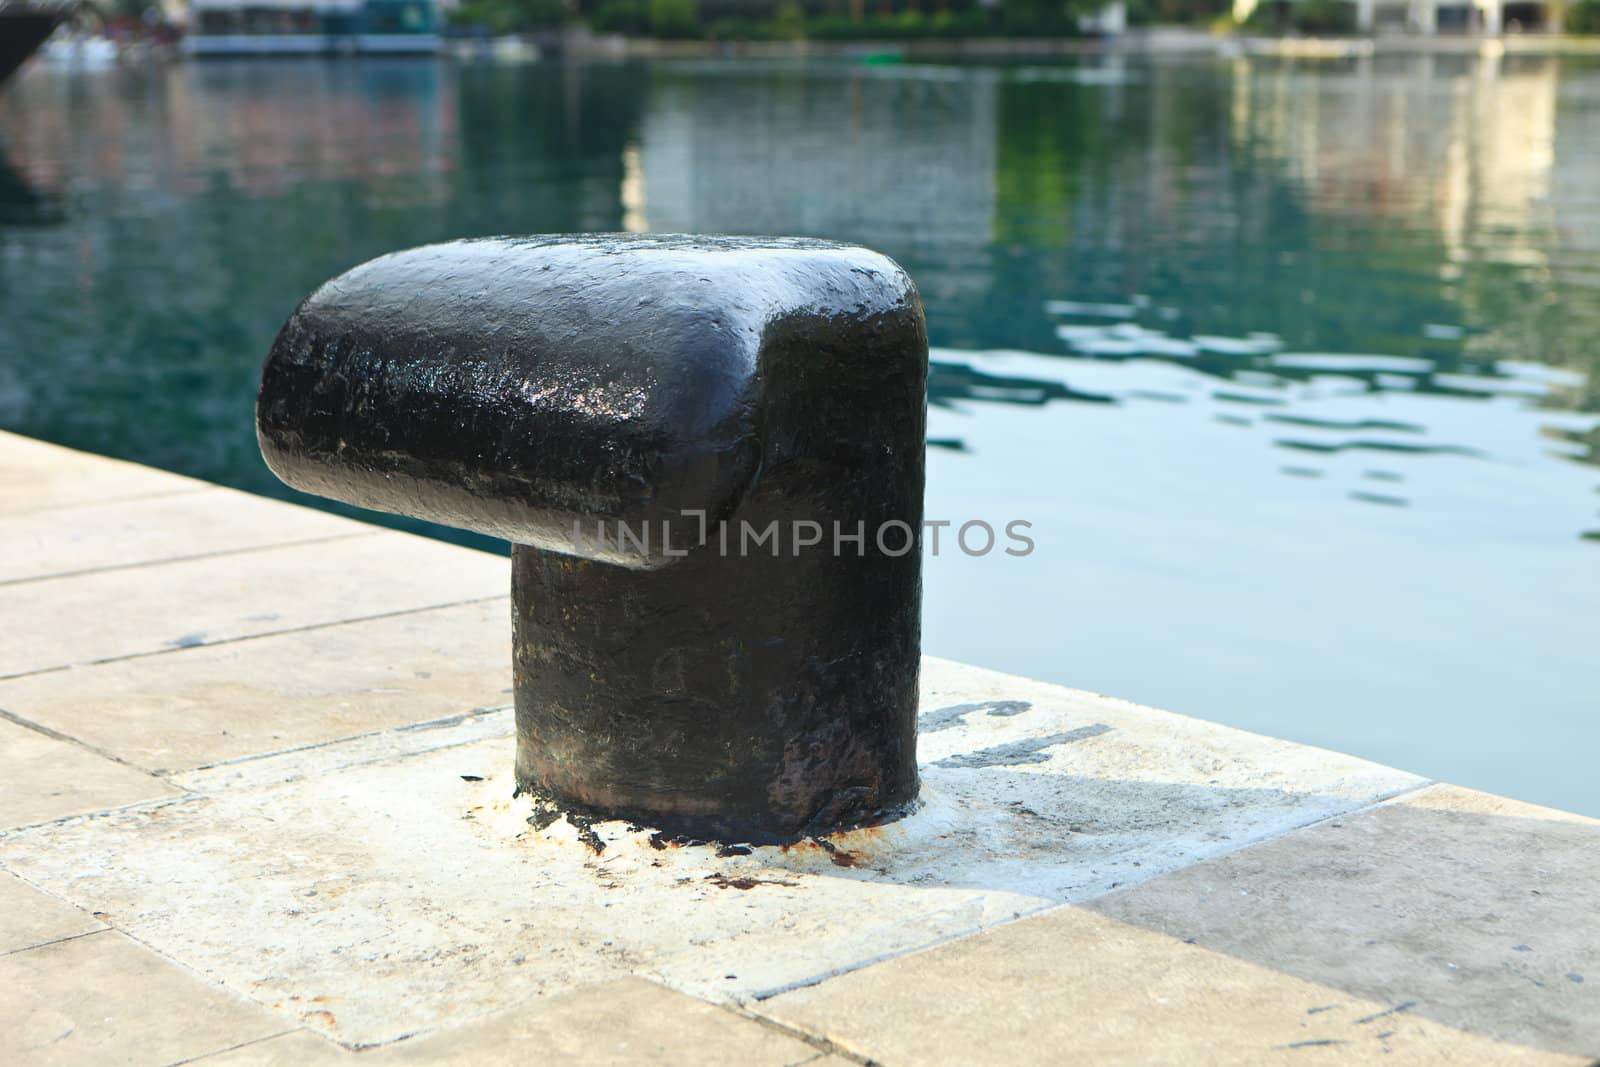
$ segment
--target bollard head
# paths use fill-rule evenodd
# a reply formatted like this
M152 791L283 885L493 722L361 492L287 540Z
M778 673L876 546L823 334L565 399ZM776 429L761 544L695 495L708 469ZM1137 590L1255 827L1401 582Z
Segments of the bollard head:
M731 513L759 475L769 446L770 366L796 318L805 320L810 358L846 358L862 329L922 331L921 305L909 280L888 258L859 247L799 239L596 235L469 240L428 246L380 257L331 280L305 300L282 328L265 363L257 410L258 440L269 468L295 489L373 509L422 518L523 544L642 569L666 564L700 532L682 516L695 512L713 524ZM670 531L646 550L573 536L599 522Z

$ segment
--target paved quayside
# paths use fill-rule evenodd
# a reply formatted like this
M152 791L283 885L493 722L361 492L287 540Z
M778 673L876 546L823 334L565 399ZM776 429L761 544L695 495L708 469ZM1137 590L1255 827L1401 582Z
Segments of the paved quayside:
M907 820L784 849L671 845L619 822L586 835L513 799L507 560L0 433L0 1063L258 1064L436 1062L899 1064L1186 1062L1592 1063L1600 1053L1600 822L1424 780L1358 759L934 658L924 661L920 752L925 803Z

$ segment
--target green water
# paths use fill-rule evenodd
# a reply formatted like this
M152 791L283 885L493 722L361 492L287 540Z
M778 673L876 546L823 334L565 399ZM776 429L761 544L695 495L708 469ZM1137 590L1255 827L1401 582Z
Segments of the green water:
M1600 685L1600 65L1537 57L1413 57L1344 64L1200 61L989 66L697 63L497 67L426 61L240 61L82 74L33 67L0 97L0 427L288 498L259 462L250 425L256 372L277 325L316 283L372 255L425 241L493 233L641 229L807 234L861 241L897 257L923 289L933 345L929 518L1032 523L1032 555L967 557L946 542L927 570L926 647L932 652L1343 750L1478 787L1600 815Z

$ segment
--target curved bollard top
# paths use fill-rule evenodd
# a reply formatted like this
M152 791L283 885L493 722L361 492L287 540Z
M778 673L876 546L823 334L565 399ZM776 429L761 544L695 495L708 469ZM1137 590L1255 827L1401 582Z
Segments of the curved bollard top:
M859 247L802 239L595 235L467 240L418 248L377 258L329 281L305 300L281 329L265 365L257 412L258 441L270 469L292 487L369 508L417 517L523 544L637 568L668 564L704 527L683 521L685 512L701 513L712 524L730 514L761 473L769 429L764 414L773 385L763 369L792 319L804 319L809 345L849 344L852 332L886 316L921 323L920 303L907 276L888 258ZM672 530L644 551L575 538L574 530L598 522Z

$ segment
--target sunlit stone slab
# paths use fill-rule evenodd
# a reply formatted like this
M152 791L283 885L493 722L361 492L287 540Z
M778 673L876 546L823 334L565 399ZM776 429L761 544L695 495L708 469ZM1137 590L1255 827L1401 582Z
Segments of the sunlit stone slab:
M192 1061L205 1067L326 1067L330 1065L366 1066L372 1055L361 1055L306 1030L297 1030L285 1034L246 1044Z
M0 720L0 830L181 795L181 790L157 778L103 757L65 740L51 737L10 721Z
M0 677L191 647L222 641L506 595L509 567L503 558L405 534L380 532L329 541L12 584L0 601Z
M145 467L52 445L0 430L0 518L43 510L151 496L203 491L210 488L207 483Z
M354 1045L382 1043L607 979L636 974L709 999L749 1001L1067 901L1092 897L1412 788L1419 779L1355 759L1275 741L1100 697L929 660L924 684L922 809L900 822L783 849L770 847L723 855L711 846L674 846L619 823L599 824L589 840L565 820L536 829L529 801L510 799L511 738L503 735L417 752L418 731L399 731L180 777L204 799L57 825L0 839L0 862L83 908L109 913L116 924L161 952L304 1025ZM442 729L443 736L495 718L480 716Z
M104 928L103 924L87 913L35 889L13 875L0 872L0 955Z
M738 1064L742 1067L832 1067L816 1047L777 1028L639 979L626 977L570 994L526 1003L461 1025L357 1054L303 1030L251 1044L197 1061L207 1067L323 1067L329 1065L473 1064L478 1065L581 1064L585 1067L698 1067L710 1063Z
M508 707L479 712L470 712L356 736L339 742L285 751L167 775L167 780L193 793L207 796L220 790L256 789L302 779L313 778L361 765L381 763L487 740L509 737L514 733L513 711Z
M193 649L175 655L140 657L69 670L38 673L0 682L0 707L151 771L174 771L334 740L389 727L430 720L510 703L509 607L506 598L490 600Z
M815 1062L821 1055L818 1049L792 1035L727 1010L638 979L623 979L554 1000L510 1009L468 1025L388 1047L371 1056L380 1064L496 1063L516 1059L507 1051L537 1049L543 1062L582 1064L586 1067L633 1067L637 1065L697 1067L712 1062L752 1067L788 1067Z
M198 491L80 505L67 514L52 510L34 511L11 515L0 508L0 583L31 579L373 532L371 526L317 511L227 489L213 488Z
M192 1061L205 1067L327 1067L331 1065L365 1066L372 1058L371 1054L358 1054L306 1030L297 1030L288 1033L243 1045Z
M0 1063L36 1066L98 1064L171 1064L268 1036L288 1028L270 1012L208 984L120 933L107 931L0 956Z
M1600 1059L1600 821L1450 786L1438 786L1104 897L1092 906L1108 915L1365 999L1404 1007L1404 1013L1512 1043L1580 1057L1587 1063Z
M1172 1064L1390 1064L1426 1067L1441 1063L1493 1066L1512 1064L1582 1067L1586 1059L1530 1049L1462 1030L1407 1011L1392 1001L1367 999L1075 907L1069 907L775 997L757 1008L781 1023L823 1035L844 1050L880 1063L954 1067L976 1064L1039 1065L1108 1063L1165 1067Z

